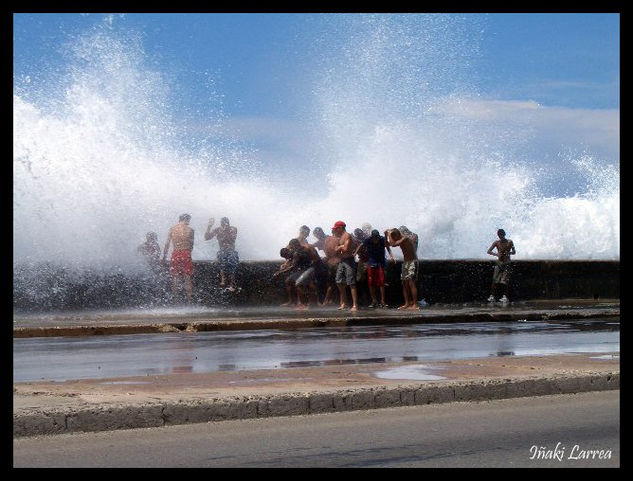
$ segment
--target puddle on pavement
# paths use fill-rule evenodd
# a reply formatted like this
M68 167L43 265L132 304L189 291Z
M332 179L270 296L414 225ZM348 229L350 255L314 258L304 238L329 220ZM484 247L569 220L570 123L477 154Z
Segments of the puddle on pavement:
M440 369L423 365L418 365L416 366L403 366L377 372L373 375L383 379L395 379L418 380L424 381L429 380L442 380L447 378L434 374L430 374L429 371Z
M614 360L619 360L620 358L619 354L605 354L607 355L595 356L591 357L591 359L595 359Z
M150 382L130 381L105 381L107 382L102 382L98 384L117 385L130 385L147 384L151 384Z

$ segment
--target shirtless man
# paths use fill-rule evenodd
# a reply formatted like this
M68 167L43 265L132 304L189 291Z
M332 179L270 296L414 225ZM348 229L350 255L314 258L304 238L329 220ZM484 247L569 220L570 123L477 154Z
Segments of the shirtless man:
M323 305L328 305L332 303L332 297L335 291L336 285L336 273L341 259L337 251L339 241L338 237L333 234L326 237L323 243L323 250L325 254L325 260L327 268L327 284L325 296L323 301Z
M415 259L418 259L418 247L419 239L418 235L409 230L405 225L399 227L401 234L410 238L413 244L414 253Z
M292 304L292 293L296 289L296 305L297 309L304 309L308 307L303 301L307 294L315 291L315 273L314 256L319 257L311 246L306 247L302 246L297 238L290 239L289 247L285 248L280 251L280 255L288 260L272 275L274 277L287 272L291 274L285 279L285 284L288 295L288 302L281 305L288 306Z
M294 251L287 247L285 247L280 250L280 257L284 258L285 262L281 265L277 271L273 273L272 277L274 278L282 274L290 271L296 267L293 264ZM284 282L287 294L288 301L280 305L284 306L290 306L293 302L293 294L295 290L294 281L289 282L287 278L285 282Z
M327 236L321 227L315 227L313 231L313 235L317 240L316 242L311 244L311 246L318 250L324 251L325 241L327 237Z
M328 266L325 260L319 255L318 250L325 252L325 244L327 236L321 227L315 227L313 231L313 235L318 240L310 245L317 253L320 262L315 262L315 266L319 267L315 271L317 287L317 297L320 303L323 298L323 305L325 304L325 300L327 296L328 280Z
M510 256L517 254L512 239L506 239L506 235L504 229L499 229L497 232L499 239L493 242L486 253L497 257L493 274L493 279L491 287L491 294L488 299L488 302L495 302L495 298L498 285L503 295L499 301L505 304L509 302L507 295L508 289L508 285L511 272L511 260ZM496 248L497 252L492 252Z
M157 239L157 234L154 232L148 232L146 235L146 241L137 247L137 251L142 255L143 255L150 268L153 272L157 272L159 270L161 262L161 249Z
M358 258L357 267L357 273L356 277L357 283L365 282L367 278L367 265L368 255L366 250L363 246L363 242L370 236L364 232L361 228L356 228L353 232L353 240L356 246L355 254Z
M194 242L194 230L189 225L191 217L189 214L182 214L179 218L179 222L170 228L167 237L163 253L163 262L166 261L170 245L173 244L173 248L170 265L170 273L172 277L172 292L175 298L178 292L178 281L181 274L184 278L184 284L187 300L191 302L193 291L192 277L194 268L191 256Z
M297 238L302 246L307 247L310 245L307 240L307 236L308 237L310 233L310 229L308 226L304 225L300 227L299 234Z
M413 310L418 310L417 295L418 297L417 286L418 262L415 254L413 242L410 237L403 234L396 228L385 231L385 238L388 246L400 247L402 251L404 260L402 264L401 277L404 300L404 304L397 309L402 310L406 309Z
M352 306L349 310L353 312L358 311L357 301L356 272L356 261L354 255L357 246L350 233L346 232L346 225L343 221L337 221L333 226L332 231L339 241L335 251L341 260L338 265L336 273L336 282L340 296L340 305L339 310L347 309L347 299L346 284L350 287L352 299Z
M210 219L205 235L205 240L209 240L217 236L219 247L217 258L220 268L220 287L225 287L227 282L227 276L229 280L229 287L228 289L232 291L236 289L235 279L235 275L239 262L239 258L238 253L235 249L235 243L237 235L237 228L230 225L228 217L222 217L220 227L211 230L215 222L214 217Z

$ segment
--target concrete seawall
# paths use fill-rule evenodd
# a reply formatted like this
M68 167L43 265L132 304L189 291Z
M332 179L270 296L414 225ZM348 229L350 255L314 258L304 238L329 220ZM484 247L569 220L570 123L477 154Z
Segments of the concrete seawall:
M166 268L154 274L148 270L129 273L115 267L108 272L78 271L50 264L14 266L14 310L44 310L127 307L160 305L168 302L170 288ZM619 261L515 261L509 291L512 300L581 298L586 299L620 298L620 268ZM263 261L242 262L237 275L242 290L238 293L229 293L218 288L218 264L210 261L196 261L194 279L197 301L203 305L213 306L278 305L284 298L283 278L272 279L271 275L279 266L281 262ZM418 282L419 296L432 304L474 302L484 300L489 294L493 262L480 260L421 260ZM401 284L399 279L400 261L389 265L386 273L387 283L387 301L392 305L402 302ZM369 296L365 282L359 282L360 304L368 304Z

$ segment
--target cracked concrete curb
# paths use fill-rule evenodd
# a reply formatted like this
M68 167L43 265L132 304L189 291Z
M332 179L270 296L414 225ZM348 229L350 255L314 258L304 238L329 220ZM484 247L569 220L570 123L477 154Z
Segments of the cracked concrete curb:
M59 434L75 432L92 432L139 428L147 428L242 419L331 413L336 412L455 402L480 401L610 390L617 390L620 386L620 372L611 372L512 379L502 379L450 382L443 381L421 384L409 384L396 387L376 387L364 389L302 392L291 392L283 394L200 400L184 400L177 402L156 402L126 405L115 404L98 407L66 410L56 409L32 409L14 413L14 437Z

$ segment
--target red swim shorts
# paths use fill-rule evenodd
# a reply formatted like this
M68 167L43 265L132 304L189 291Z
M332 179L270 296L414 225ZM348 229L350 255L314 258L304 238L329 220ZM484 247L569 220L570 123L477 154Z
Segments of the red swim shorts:
M372 267L367 265L367 281L369 286L374 286L379 287L384 286L385 282L384 271L382 266Z
M191 251L187 250L174 250L171 257L170 270L170 275L177 275L184 274L189 276L193 274L194 268L193 263L191 257Z

